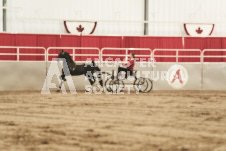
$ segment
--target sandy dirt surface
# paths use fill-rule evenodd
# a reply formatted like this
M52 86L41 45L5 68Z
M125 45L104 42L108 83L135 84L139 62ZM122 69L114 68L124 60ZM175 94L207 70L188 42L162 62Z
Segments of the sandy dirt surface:
M84 151L107 150L114 150L121 151L125 150L154 151L226 151L226 91L153 91L147 94L141 94L107 95L103 94L99 95L91 94L86 96L83 91L76 94L64 94L54 92L50 95L44 95L39 92L22 92L0 92L0 151L22 151L26 150L35 151L74 151L79 150Z

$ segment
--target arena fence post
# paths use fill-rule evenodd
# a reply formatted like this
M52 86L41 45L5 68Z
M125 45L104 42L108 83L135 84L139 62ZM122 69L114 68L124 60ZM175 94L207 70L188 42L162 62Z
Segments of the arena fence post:
M17 62L19 62L19 46L17 49Z

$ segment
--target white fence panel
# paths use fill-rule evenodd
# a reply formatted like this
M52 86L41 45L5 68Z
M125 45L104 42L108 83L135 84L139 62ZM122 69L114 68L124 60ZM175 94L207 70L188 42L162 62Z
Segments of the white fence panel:
M1 62L0 65L1 72L0 77L0 90L8 91L17 90L41 90L43 86L46 76L46 63L44 62Z
M226 49L206 49L202 51L203 63L203 84L203 90L226 90ZM206 59L210 59L209 61L215 61L211 59L214 59L219 61L216 62L208 62L208 60L206 62ZM209 51L209 55L208 53Z
M204 63L203 66L203 90L226 90L226 63Z

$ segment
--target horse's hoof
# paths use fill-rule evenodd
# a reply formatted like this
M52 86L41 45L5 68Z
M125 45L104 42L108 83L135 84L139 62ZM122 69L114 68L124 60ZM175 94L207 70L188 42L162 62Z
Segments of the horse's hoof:
M89 88L84 90L86 91L84 92L89 93L93 91L91 90L93 89Z
M85 90L85 93L88 94L92 93L93 92L89 90Z

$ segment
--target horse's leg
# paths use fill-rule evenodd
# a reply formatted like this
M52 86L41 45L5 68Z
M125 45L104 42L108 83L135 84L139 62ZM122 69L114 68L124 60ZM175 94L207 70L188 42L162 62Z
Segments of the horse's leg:
M61 80L61 82L57 91L58 92L60 92L62 85L64 81L65 80Z
M86 74L83 74L87 77L89 81L91 86L94 84L93 79L92 81L93 77L91 74L84 73ZM85 90L86 92L90 92L90 90L86 89Z
M103 84L102 75L100 71L97 71L97 74L98 80L101 86L103 87Z
M64 71L63 73L63 68L62 70L62 75L60 76L61 82L57 91L58 92L60 92L63 82L66 81Z
M96 81L96 77L93 76L94 73L92 71L92 75L93 83L97 82Z
M91 85L93 85L95 82L95 80L92 74L85 74L85 75L88 79Z
M61 82L58 89L57 88L57 92L60 92L62 85L64 81L64 80L61 79Z
M65 75L63 69L62 70L61 80L67 81L66 80Z

